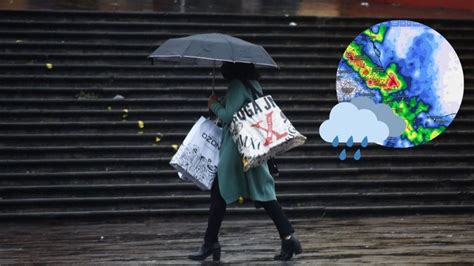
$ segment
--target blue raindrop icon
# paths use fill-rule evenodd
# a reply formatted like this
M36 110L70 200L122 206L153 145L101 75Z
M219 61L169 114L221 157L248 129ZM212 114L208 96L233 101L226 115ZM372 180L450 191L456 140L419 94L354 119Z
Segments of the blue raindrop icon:
M339 155L339 159L341 160L345 160L346 158L346 151L344 148Z
M368 146L368 138L366 137L364 137L363 142L362 140L361 146L364 148Z
M353 143L353 137L351 136L347 141L347 145L348 147L352 147Z
M339 144L339 140L337 135L332 142L332 146L335 147L337 147Z
M361 153L360 149L356 149L358 150L354 153L354 160L359 160L361 157Z

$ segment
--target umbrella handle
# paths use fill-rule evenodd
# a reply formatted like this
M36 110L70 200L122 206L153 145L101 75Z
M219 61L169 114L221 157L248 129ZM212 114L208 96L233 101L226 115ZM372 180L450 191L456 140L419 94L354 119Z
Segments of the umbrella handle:
M214 91L215 83L215 66L216 62L217 61L213 60L213 71L212 86L212 94L210 95L215 95L215 89ZM209 117L212 117L212 112L210 108L209 111Z
M213 72L212 87L212 95L216 94L215 93L214 86L215 88L215 68L216 60L213 60Z

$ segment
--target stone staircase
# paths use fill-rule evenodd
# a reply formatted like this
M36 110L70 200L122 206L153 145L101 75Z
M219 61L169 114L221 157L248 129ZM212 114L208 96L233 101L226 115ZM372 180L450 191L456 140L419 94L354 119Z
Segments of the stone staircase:
M196 120L202 115L207 116L207 98L211 92L212 68L156 62L153 66L147 56L166 39L206 32L221 32L263 45L280 66L281 70L261 69L263 90L272 96L297 128L308 137L307 144L276 158L282 174L276 181L277 196L288 215L307 217L326 215L382 215L424 213L472 213L474 209L474 84L474 21L436 20L420 20L445 36L458 53L464 70L465 90L462 106L455 120L443 134L431 142L413 149L391 149L373 145L363 151L362 161L338 161L338 151L320 139L318 132L319 125L327 118L331 107L336 104L335 77L338 62L347 44L364 29L381 20L365 19L205 14L175 14L155 13L63 11L0 11L0 219L9 221L24 219L57 218L164 217L207 216L209 205L209 193L200 191L195 185L180 181L168 162L175 151L172 145L180 144ZM248 202L228 206L228 214L243 218L264 213ZM226 84L219 75L216 81L216 94L225 95ZM144 121L144 128L138 128L138 120ZM113 99L120 94L124 99Z

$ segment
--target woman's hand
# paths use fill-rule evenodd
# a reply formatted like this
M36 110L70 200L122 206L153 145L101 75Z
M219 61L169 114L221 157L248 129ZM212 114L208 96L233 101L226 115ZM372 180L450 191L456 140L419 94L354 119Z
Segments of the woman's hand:
M216 95L211 95L208 100L208 107L210 110L213 103L218 101L219 97Z

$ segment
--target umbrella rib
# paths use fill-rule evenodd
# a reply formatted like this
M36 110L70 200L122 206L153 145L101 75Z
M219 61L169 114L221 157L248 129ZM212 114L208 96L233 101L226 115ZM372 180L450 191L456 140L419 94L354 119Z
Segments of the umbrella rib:
M275 67L276 65L276 68L280 68L269 54L262 45L261 48L264 52L271 60L274 64Z
M192 41L191 39L188 45L184 51L183 52L181 56L179 57L185 57L185 55L187 51L191 46L192 42L193 44L193 39Z
M229 43L232 54L232 60L235 64L235 57L234 50L232 44L227 38L227 37L224 36L224 39Z

